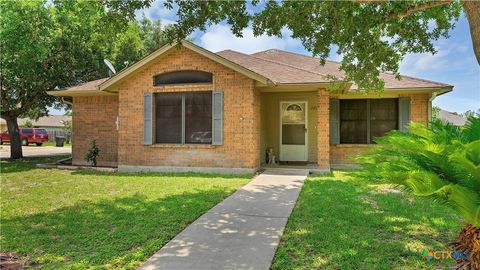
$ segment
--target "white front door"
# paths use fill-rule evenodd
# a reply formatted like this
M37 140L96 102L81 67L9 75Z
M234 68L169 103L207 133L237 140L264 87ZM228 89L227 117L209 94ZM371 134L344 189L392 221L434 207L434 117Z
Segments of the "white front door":
M299 102L280 102L280 161L307 161L307 101L301 101Z

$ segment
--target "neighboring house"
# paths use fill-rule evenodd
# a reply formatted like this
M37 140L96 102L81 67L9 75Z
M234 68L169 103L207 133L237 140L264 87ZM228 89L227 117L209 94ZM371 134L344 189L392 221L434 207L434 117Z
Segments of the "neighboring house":
M19 127L25 126L28 122L32 123L33 128L42 128L46 129L49 135L49 141L55 141L55 136L65 136L64 127L64 121L71 121L72 117L64 115L48 115L50 116L40 117L37 121L27 118L19 118L17 121ZM0 118L0 131L2 132L7 131L7 125L5 120Z
M462 126L466 124L467 120L467 118L461 115L456 114L451 112L440 109L439 108L438 114L438 118L445 122L450 123L456 126Z
M7 131L8 127L7 129L7 124L5 120L1 118L0 119L0 132L4 132Z
M311 168L320 171L329 170L332 165L351 163L350 158L368 147L374 138L392 129L405 130L405 126L411 121L427 123L431 115L431 102L434 97L453 90L451 85L404 76L398 81L393 74L380 74L387 87L383 93L358 93L354 84L342 82L343 74L339 69L339 63L328 61L322 67L316 58L279 50L268 50L248 55L230 50L214 53L186 41L181 46L167 45L112 77L89 82L63 90L48 92L52 95L64 97L73 103L73 164L85 164L84 157L94 139L100 147L99 165L118 165L119 171L203 171L237 173L253 172L265 164L267 149L272 148L278 159L283 162L307 162ZM338 81L332 81L332 76L336 77Z

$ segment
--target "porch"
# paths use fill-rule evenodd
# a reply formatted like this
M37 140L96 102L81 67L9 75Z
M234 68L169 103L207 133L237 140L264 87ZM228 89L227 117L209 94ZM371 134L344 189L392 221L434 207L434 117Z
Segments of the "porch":
M323 173L330 170L330 164L329 151L330 147L329 136L329 93L324 90L313 90L309 91L261 92L261 130L260 151L262 168L267 168L271 167L280 168L293 168L297 169L301 168L308 169L313 172L319 172ZM268 164L269 156L267 152L271 149L275 158L275 164Z

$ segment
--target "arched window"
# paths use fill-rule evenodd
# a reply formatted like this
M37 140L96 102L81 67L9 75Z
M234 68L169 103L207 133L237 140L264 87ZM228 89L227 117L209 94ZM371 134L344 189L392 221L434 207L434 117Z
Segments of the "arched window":
M213 79L212 73L201 71L183 70L185 71L177 71L165 73L160 74L153 77L154 81L154 86L168 85L181 84L187 84L208 83L212 83Z

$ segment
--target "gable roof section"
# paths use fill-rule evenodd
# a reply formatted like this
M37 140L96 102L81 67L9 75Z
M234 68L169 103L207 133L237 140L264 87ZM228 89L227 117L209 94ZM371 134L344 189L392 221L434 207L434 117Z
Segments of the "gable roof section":
M258 81L265 84L269 84L271 83L268 79L263 76L236 63L230 61L216 54L198 46L188 41L182 41L182 46L202 55L210 59L236 71L248 77ZM135 71L139 69L149 63L176 46L176 44L167 44L151 54L142 59L133 65L123 70L110 79L104 82L99 85L99 90L103 91L107 91L109 87L119 82L126 77Z
M109 78L104 78L88 82L59 91L49 91L48 94L55 96L64 96L102 94L109 95L114 93L109 92L109 88L114 85L117 84L134 72L146 65L171 49L176 47L176 44L167 44L140 60L131 66L123 70ZM229 60L221 56L198 46L188 41L182 41L181 47L182 46L202 55L210 59L242 74L263 84L268 85L273 84L271 80L243 66Z
M332 81L328 79L325 75L314 70L309 70L302 67L293 65L286 63L281 63L253 56L230 50L227 50L216 53L219 55L229 60L254 71L266 77L276 84L289 84L322 83L331 83Z
M317 58L281 50L273 49L255 53L250 55L231 50L227 50L215 53L211 52L188 41L183 41L181 46L191 50L259 82L263 85L285 85L326 84L338 82L344 82L344 73L340 69L340 63L327 60L324 66L320 65L320 60ZM51 91L47 93L56 96L91 95L113 95L111 87L119 83L133 73L176 46L176 44L167 44L139 61L110 78L104 78L82 84L59 91ZM433 90L442 89L441 94L452 90L452 85L402 75L402 80L397 80L393 74L381 73L379 77L385 81L385 89L390 90ZM356 85L349 83L351 92L357 90ZM339 81L332 80L333 77Z

